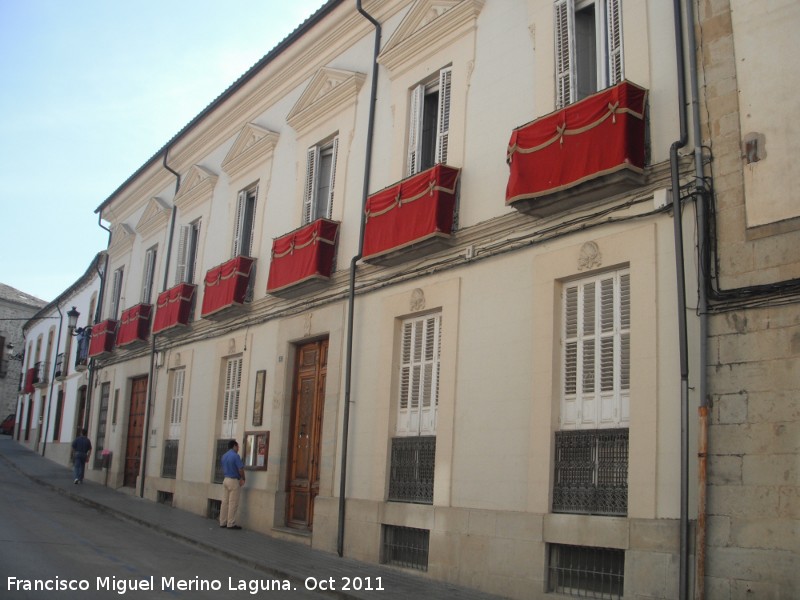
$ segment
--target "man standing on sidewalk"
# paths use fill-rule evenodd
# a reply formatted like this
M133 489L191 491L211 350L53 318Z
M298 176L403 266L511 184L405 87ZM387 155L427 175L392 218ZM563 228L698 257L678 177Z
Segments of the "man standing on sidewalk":
M228 451L220 458L224 476L223 485L223 493L220 512L220 527L230 529L242 529L236 522L239 502L240 489L245 483L244 465L238 453L239 447L237 440L230 440L228 444Z
M79 434L72 443L74 479L74 484L83 483L85 470L85 466L88 461L92 448L91 442L87 436L88 431L85 429L79 430Z

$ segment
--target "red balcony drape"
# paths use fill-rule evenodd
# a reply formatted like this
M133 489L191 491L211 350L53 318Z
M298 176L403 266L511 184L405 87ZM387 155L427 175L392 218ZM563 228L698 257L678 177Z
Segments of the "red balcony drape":
M244 302L249 284L254 259L250 257L238 256L209 270L204 278L204 294L201 315L205 317L230 306Z
M159 294L156 305L156 313L153 322L153 333L158 333L179 325L187 325L191 316L191 308L196 288L195 284L181 283Z
M402 248L435 235L450 235L452 231L457 182L460 174L460 169L439 164L431 168L401 181L370 196L367 200L363 255L366 258Z
M33 393L35 390L34 383L36 376L37 368L29 368L26 373L25 380L24 388L23 392L27 394L28 393Z
M152 304L138 304L123 311L119 325L119 330L117 336L117 346L121 347L139 341L145 341L149 335L152 310Z
M112 352L115 344L118 325L118 320L108 319L93 326L92 331L89 349L89 357L94 357L106 353Z
M320 219L276 239L273 243L267 288L267 292L274 292L303 282L313 278L329 278L333 267L339 223L325 219Z
M518 128L513 131L509 143L507 156L510 172L506 193L506 205L518 200L534 198L565 189L596 177L624 169L642 172L645 160L645 111L648 91L627 81L623 82Z

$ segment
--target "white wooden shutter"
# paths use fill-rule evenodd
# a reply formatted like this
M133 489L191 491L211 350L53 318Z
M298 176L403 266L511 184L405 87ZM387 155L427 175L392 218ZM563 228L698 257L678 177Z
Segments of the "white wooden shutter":
M192 227L191 225L181 225L179 232L179 239L177 253L177 260L175 277L174 282L175 285L186 281L186 273L188 258L189 241L190 239Z
M242 253L243 223L245 216L247 193L243 190L238 193L234 224L234 232L232 250L232 257L238 256Z
M620 82L624 79L624 65L622 47L622 27L621 0L607 0L606 13L607 17L606 30L607 34L608 62L608 85L614 85Z
M435 435L438 403L441 326L441 315L437 314L407 320L402 324L401 339L401 351L400 382L397 425L396 430L397 434L402 436Z
M339 139L337 135L332 142L332 151L330 171L330 182L328 196L325 200L325 209L324 214L325 218L332 219L332 208L334 193L335 178Z
M240 393L242 370L242 357L227 359L223 403L222 437L232 437L234 434L235 423L238 418L238 414Z
M242 249L246 256L253 256L253 248L255 233L256 216L258 192L258 185L252 191L251 201L249 207L250 210L245 212L249 221L243 225L248 228L249 232L247 247ZM250 194L246 194L246 203L249 202L247 198Z
M117 319L119 315L121 296L123 277L123 268L120 268L114 271L112 287L112 295L111 312L108 318Z
M314 195L314 191L316 187L316 166L318 161L319 151L318 146L313 146L307 150L307 164L304 188L303 209L303 224L309 224L312 220Z
M555 28L555 58L556 108L561 108L573 102L576 87L575 74L573 66L574 56L574 0L556 0L554 6Z
M630 280L628 271L621 271L583 280L566 286L563 295L563 354L561 428L589 428L625 426L629 421L630 352Z
M413 175L419 171L422 152L422 137L421 133L423 108L424 107L425 85L421 83L412 90L410 101L408 142L407 169L407 175Z
M437 138L435 163L446 163L449 137L450 110L451 100L451 88L452 68L448 67L440 70L439 85L439 103L437 121Z
M151 303L152 290L155 273L156 255L156 248L154 247L147 250L145 254L145 269L143 275L141 297L140 301L143 303Z
M173 380L171 404L170 416L169 439L179 439L182 417L185 377L185 369L173 370Z

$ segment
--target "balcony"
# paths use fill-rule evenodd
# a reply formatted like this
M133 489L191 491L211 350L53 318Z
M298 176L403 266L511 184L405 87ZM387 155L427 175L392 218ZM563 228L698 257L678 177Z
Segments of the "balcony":
M421 257L448 246L453 227L456 201L456 192L460 169L440 164L375 193L367 198L363 256L366 261L380 264L391 265Z
M112 352L114 347L119 322L117 320L109 319L92 326L91 338L88 354L89 358L95 358Z
M647 90L626 81L614 86L518 128L512 132L507 154L510 172L506 193L506 205L538 217L581 208L600 200L640 186L644 183Z
M253 276L255 258L243 256L238 256L226 262L209 270L204 279L204 294L201 312L202 318L219 319L227 318L241 312L245 302L249 301L252 292L251 283Z
M49 373L49 365L45 362L41 361L34 364L35 374L33 383L35 388L46 388L49 382L48 371Z
M195 284L181 283L161 293L158 297L156 307L156 312L153 324L153 333L172 333L180 330L190 322L192 315L196 288Z
M292 232L274 240L272 249L270 269L267 286L267 292L274 295L285 296L299 295L321 287L329 280L334 266L339 223L325 219L319 219Z
M152 304L138 304L123 311L120 322L116 343L117 347L135 347L146 342L149 336L152 312Z

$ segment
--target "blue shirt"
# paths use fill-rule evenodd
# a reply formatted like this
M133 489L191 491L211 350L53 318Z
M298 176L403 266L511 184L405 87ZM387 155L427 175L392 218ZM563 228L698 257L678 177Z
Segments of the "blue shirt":
M224 477L238 479L240 478L239 472L244 466L240 457L232 447L222 456L221 461Z
M77 454L84 457L91 451L92 447L90 440L86 437L81 435L75 439L72 443L72 448L75 452Z

